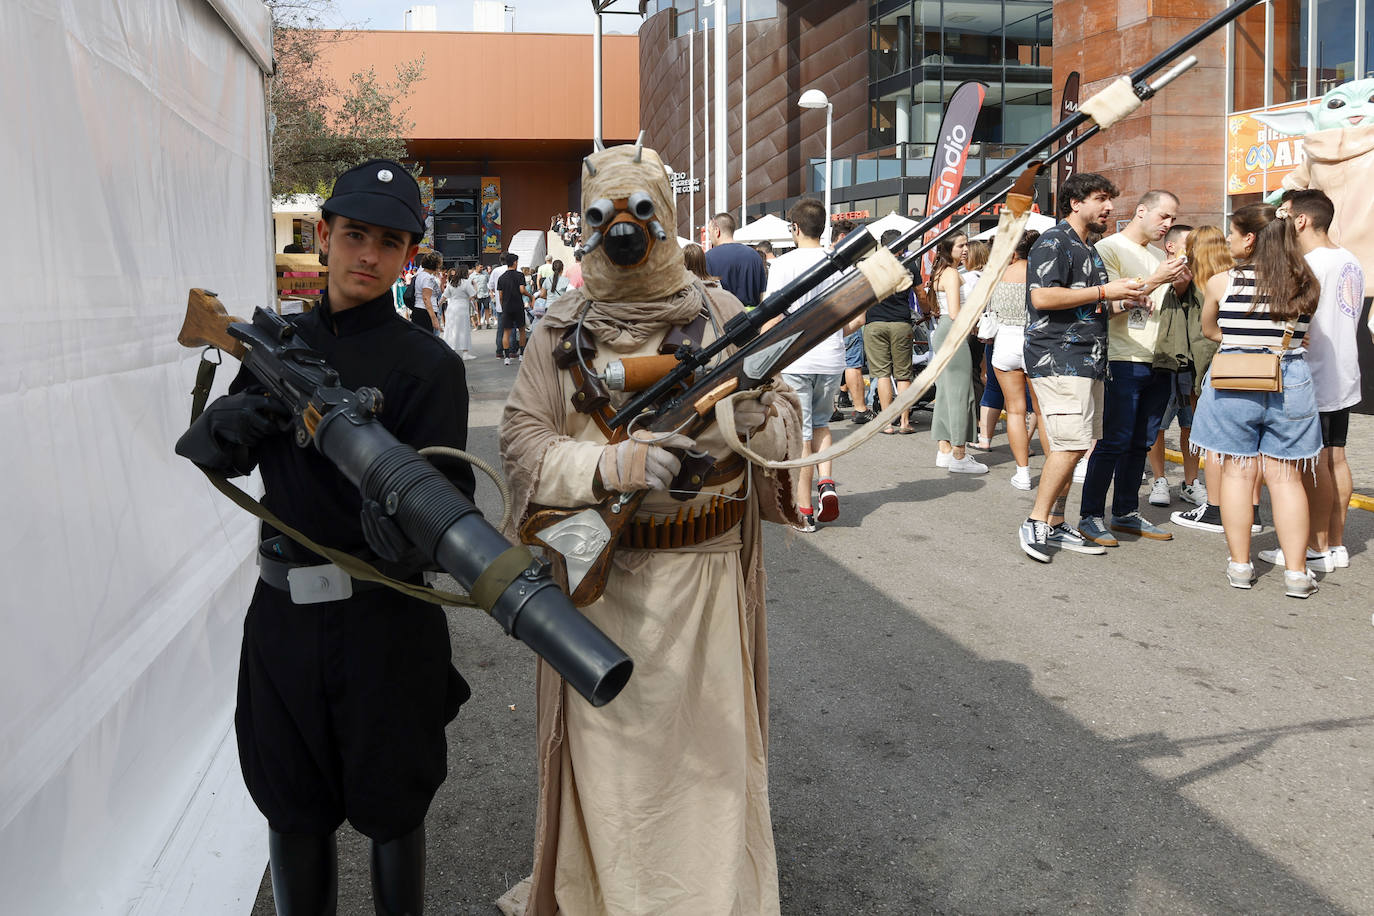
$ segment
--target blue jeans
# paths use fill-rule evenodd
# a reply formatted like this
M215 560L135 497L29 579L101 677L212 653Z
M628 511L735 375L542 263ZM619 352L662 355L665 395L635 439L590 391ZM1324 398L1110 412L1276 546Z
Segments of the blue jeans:
M1111 361L1105 386L1102 436L1091 455L1082 489L1080 509L1082 517L1104 516L1108 486L1113 486L1112 515L1121 516L1138 510L1140 484L1149 449L1158 435L1174 384L1174 372L1158 370L1147 364L1125 361Z

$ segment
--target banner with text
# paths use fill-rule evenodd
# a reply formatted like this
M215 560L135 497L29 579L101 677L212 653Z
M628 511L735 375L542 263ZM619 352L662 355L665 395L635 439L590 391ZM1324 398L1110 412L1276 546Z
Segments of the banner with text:
M935 148L927 198L927 214L933 213L951 202L958 195L965 170L974 127L986 95L987 85L976 81L966 81L956 88L948 104L940 129L938 142ZM950 225L951 217L946 217L940 224L927 232L925 241L929 241ZM927 274L934 254L929 252L923 257L923 274Z
M1070 117L1078 111L1080 98L1080 75L1078 71L1071 71L1066 78L1061 98L1060 115L1061 122ZM1056 174L1055 193L1058 194L1058 190L1076 172L1076 149L1065 154L1057 163ZM1059 147L1062 151L1077 135L1077 130L1060 141Z
M1226 194L1266 193L1279 189L1283 180L1304 158L1302 137L1281 133L1261 123L1253 114L1297 109L1311 105L1309 100L1232 114L1227 119L1226 156Z

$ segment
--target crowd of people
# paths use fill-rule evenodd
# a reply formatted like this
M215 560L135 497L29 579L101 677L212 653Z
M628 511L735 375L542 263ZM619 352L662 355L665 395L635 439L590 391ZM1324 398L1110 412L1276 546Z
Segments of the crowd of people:
M581 220L580 215L572 210L561 214L557 214L550 218L549 230L557 234L565 245L571 248L575 248L581 244Z
M444 271L442 254L432 251L421 252L416 267L402 270L392 287L396 310L417 325L441 336L464 359L473 360L471 331L483 329L497 329L497 355L507 365L522 362L528 330L558 298L581 285L580 253L569 267L549 255L537 269L519 265L516 254L503 255L501 264L490 269L479 262L470 267L460 265Z
M1033 508L1018 531L1026 555L1047 563L1058 550L1100 556L1129 539L1171 541L1170 525L1223 533L1228 547L1227 580L1238 589L1253 586L1250 537L1260 529L1261 490L1267 487L1280 548L1258 551L1259 560L1283 569L1286 594L1303 599L1317 590L1316 576L1350 564L1342 536L1353 483L1345 453L1350 410L1361 398L1355 339L1365 281L1357 258L1330 241L1333 204L1321 190L1287 191L1278 207L1260 203L1238 209L1226 226L1179 224L1180 200L1168 190L1142 193L1124 229L1105 235L1120 192L1102 176L1083 173L1060 190L1059 222L1042 235L1028 231L997 281L976 329L941 374L930 406L935 466L952 473L987 474L989 466L973 455L991 450L1000 416L1014 463L1010 487L1035 492ZM783 379L802 395L805 454L825 450L849 400L853 425L868 422L912 383L919 355L941 348L988 262L989 245L957 233L938 243L929 272L913 276L913 290L888 298L783 371ZM720 213L710 224L711 250L686 246L688 269L733 293L749 308L823 258L824 210L804 199L787 214L796 248L772 260L733 240L734 218ZM838 516L839 499L831 465L799 473L797 500L809 532ZM1217 352L1272 356L1278 390L1244 390L1208 374ZM1164 432L1176 421L1184 459L1176 498L1193 505L1157 525L1139 512L1143 483L1151 506L1168 507L1175 497L1164 469ZM881 431L891 436L915 433L909 410ZM1031 476L1030 441L1037 436L1045 459L1038 482ZM1077 523L1065 518L1072 484L1080 484ZM832 227L835 242L854 227L838 220Z

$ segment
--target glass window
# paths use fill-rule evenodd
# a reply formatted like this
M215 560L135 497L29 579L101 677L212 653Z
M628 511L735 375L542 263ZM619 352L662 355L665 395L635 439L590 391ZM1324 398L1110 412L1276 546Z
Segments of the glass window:
M1272 5L1274 28L1272 36L1273 70L1268 74L1264 73L1266 47L1265 4L1248 11L1237 20L1235 51L1234 110L1245 110L1262 107L1266 104L1265 91L1269 88L1272 104L1308 98L1307 87L1306 45L1309 22L1307 0L1276 0Z
M1356 36L1353 27L1355 20L1355 0L1316 0L1316 94L1323 94L1332 87L1356 78L1355 63Z
M1000 65L1002 55L1001 28L1001 3L977 2L973 0L947 0L943 4L943 31L939 46L942 63L960 65Z
M1005 43L1004 58L1008 67L1032 66L1037 67L1052 67L1052 27L1051 6L1049 2L1022 0L1005 0Z

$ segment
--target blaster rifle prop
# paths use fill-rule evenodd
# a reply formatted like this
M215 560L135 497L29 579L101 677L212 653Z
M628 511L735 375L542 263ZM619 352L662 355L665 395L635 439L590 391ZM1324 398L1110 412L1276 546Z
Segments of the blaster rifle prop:
M710 345L676 353L677 364L670 372L626 402L610 420L611 425L692 436L714 420L730 426L732 394L768 385L776 372L877 302L872 284L856 270L761 335L763 325L778 317L803 296L857 264L879 245L867 231L848 234L825 258L751 311L733 318ZM1009 209L1016 212L1014 238L998 238L1007 259L1024 225L1035 175L1047 160L1031 161L1091 119L1097 123L1048 160L1056 159L1103 129L1112 126L1196 63L1195 57L1181 62L1150 84L1144 80L1260 2L1240 0L1132 73L1112 84L1026 149L960 193L953 200L899 237L887 250L897 254L936 225L1028 163L1010 189ZM598 505L578 510L544 510L531 516L521 527L522 541L552 547L550 555L577 606L585 606L602 595L619 535L644 499L644 492L613 495ZM911 402L928 388L953 353L950 342L906 394ZM817 456L789 463L764 462L746 449L735 449L754 462L775 468L815 463ZM960 328L951 333L950 340L958 344L981 309L969 308ZM675 494L691 491L687 461L671 487ZM990 296L992 272L985 273L974 298ZM732 346L736 352L704 373L698 372ZM938 238L907 257L908 265L935 244ZM691 476L700 481L710 464L692 467Z
M528 644L595 707L613 700L628 681L634 664L629 657L575 608L553 580L546 565L535 560L526 548L511 545L451 483L444 475L414 449L400 442L375 418L382 408L381 392L366 387L355 391L340 387L338 374L294 332L294 327L276 314L258 307L250 324L228 315L213 293L193 288L178 342L187 347L214 347L231 354L291 410L290 430L298 447L314 446L369 498L381 504L414 545L471 593L474 603L493 617L506 633Z

